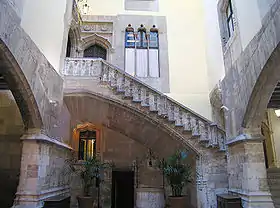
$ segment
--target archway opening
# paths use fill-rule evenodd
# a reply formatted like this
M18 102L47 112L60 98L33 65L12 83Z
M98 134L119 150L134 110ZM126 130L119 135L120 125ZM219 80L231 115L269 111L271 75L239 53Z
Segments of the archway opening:
M103 161L110 161L114 163L114 168L104 174L104 185L108 191L105 194L106 202L111 203L112 208L117 204L121 197L116 200L113 199L121 190L111 188L120 182L117 176L112 173L119 174L133 173L134 179L133 183L129 183L129 187L135 194L135 198L131 197L132 201L136 202L138 196L144 193L151 191L157 195L163 194L165 189L168 196L171 194L169 186L163 178L161 171L157 167L157 159L169 158L177 149L187 149L189 153L188 156L188 163L192 165L194 179L196 176L196 154L191 148L186 146L183 142L178 140L167 132L168 130L161 127L137 112L99 97L90 96L86 94L68 94L63 98L71 115L71 126L73 130L74 128L72 145L77 153L80 150L79 145L80 138L77 133L87 130L95 130L100 132L96 136L96 144L97 154ZM197 195L196 184L190 184L184 188L184 194L187 194L189 202L195 207L197 206ZM77 131L81 126L88 127ZM94 128L87 128L90 126L94 126Z
M101 46L97 44L95 44L90 46L84 50L84 57L91 58L101 58L105 60L107 59L107 50Z
M0 120L1 124L0 129L0 178L1 176L0 185L0 201L1 207L6 208L12 207L16 192L19 181L20 172L21 164L22 144L20 139L24 132L25 127L18 107L12 93L9 89L3 77L1 77L0 82Z
M1 176L0 185L0 203L2 208L8 208L12 206L14 201L20 179L22 151L22 143L20 139L27 129L40 129L43 125L42 119L33 93L27 80L23 72L12 53L2 40L0 38L0 115L0 178Z

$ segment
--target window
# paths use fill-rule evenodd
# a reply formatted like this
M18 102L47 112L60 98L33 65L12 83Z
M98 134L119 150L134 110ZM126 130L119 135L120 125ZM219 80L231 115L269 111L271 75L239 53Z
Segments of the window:
M229 0L228 3L226 10L227 24L228 33L228 37L231 37L233 35L234 29L234 16L232 7L232 3L231 0Z
M79 160L86 160L94 156L95 156L96 152L96 131L91 131L85 130L87 131L81 131L79 134Z
M135 48L134 32L134 30L131 26L131 25L130 23L126 29L125 38L125 48Z
M84 57L100 58L101 58L105 60L106 60L107 54L107 50L101 46L100 46L96 44L94 45L93 45L84 50Z
M136 44L137 49L147 49L148 44L146 32L146 28L143 25L142 23L138 29Z
M158 30L154 24L148 32L142 23L135 34L133 28L130 23L125 31L125 71L133 76L142 77L160 77L159 62L159 35Z
M67 48L66 53L66 57L70 57L71 51L71 41L69 36L68 35Z
M159 47L158 31L158 30L154 24L153 26L150 30L150 34L149 47L151 49L158 49Z

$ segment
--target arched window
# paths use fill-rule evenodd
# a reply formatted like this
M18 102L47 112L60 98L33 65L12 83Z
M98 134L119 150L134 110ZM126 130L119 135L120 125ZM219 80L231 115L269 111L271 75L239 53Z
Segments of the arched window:
M148 44L147 43L146 29L143 25L142 23L138 29L137 34L137 45L136 45L138 49L147 49Z
M102 58L102 59L106 60L107 54L107 50L101 46L96 44L93 45L84 50L84 57L98 58Z
M129 24L127 28L126 26L125 41L125 48L135 48L135 43L134 34L134 30L131 26L131 24Z
M154 49L158 49L159 47L159 41L158 34L158 30L154 24L153 26L150 30L150 37L149 44L149 48Z
M70 57L71 51L71 41L69 35L68 36L67 46L66 53L66 57Z

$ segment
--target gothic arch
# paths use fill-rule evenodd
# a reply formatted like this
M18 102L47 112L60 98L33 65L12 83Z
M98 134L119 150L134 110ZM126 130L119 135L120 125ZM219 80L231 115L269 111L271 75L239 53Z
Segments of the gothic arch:
M103 37L99 35L95 34L88 36L82 39L81 44L81 48L82 54L84 50L93 45L95 45L95 44L100 46L107 50L107 59L110 60L111 50L112 52L112 46L110 42L110 41ZM83 57L83 54L82 55Z
M19 109L22 116L23 121L25 125L25 128L36 128L41 129L43 125L42 119L35 99L33 93L27 80L23 72L11 52L0 37L0 72L3 76L8 85L8 86L12 93L15 99Z
M75 27L72 27L69 29L68 36L69 41L70 39L71 45L70 57L77 57L78 55L79 49L78 51L79 47L79 43L81 39L80 35L80 31L79 28Z

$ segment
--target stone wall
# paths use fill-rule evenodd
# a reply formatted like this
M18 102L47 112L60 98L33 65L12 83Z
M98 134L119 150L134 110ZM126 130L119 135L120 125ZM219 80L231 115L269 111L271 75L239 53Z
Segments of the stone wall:
M267 62L275 48L276 48L279 42L280 33L279 22L280 9L279 5L279 1L275 1L270 10L262 22L262 27L244 50L236 57L231 52L235 47L231 48L224 53L226 72L225 78L221 82L223 104L230 110L226 112L226 127L229 139L243 132L243 127L251 126L253 122L257 122L259 124L264 116L264 112L260 112L260 103L262 107L261 111L264 111L273 89L278 81L271 78L274 76L278 78L276 72L271 72L265 76L261 77L264 71L269 71L267 68L277 67L271 65L274 63L267 64ZM259 100L260 95L256 95L255 91L260 89L267 90L261 95L263 99ZM271 79L271 87L268 88L264 87L269 81ZM239 41L238 37L235 41Z
M105 171L104 178L104 182L101 188L101 196L102 204L106 207L111 207L111 203L112 171L117 170L126 170L135 171L135 182L134 186L136 191L136 188L163 188L163 179L161 173L157 168L148 166L149 159L149 151L147 147L145 147L134 140L118 132L104 127L101 134L101 149L99 154L104 161L109 161L114 163L114 168ZM71 192L72 202L72 207L77 207L77 203L76 196L82 193L82 182L77 176L72 178ZM196 202L196 187L191 185L183 192L188 194L189 200L195 208ZM190 162L194 167L195 172L195 161L191 154L189 157ZM167 187L167 195L171 195L171 191L167 184L164 185ZM152 161L155 166L155 157L157 157L156 153L153 153ZM135 166L137 163L137 167Z
M20 26L20 20L13 8L7 1L0 1L0 56L2 72L11 90L16 95L15 97L21 111L25 125L30 128L41 128L45 130L46 134L52 137L56 137L53 133L53 126L56 124L62 102L62 95L63 81L59 74L54 69L35 44Z
M0 130L0 175L1 179L0 184L0 203L2 208L10 207L12 206L16 191L19 180L20 167L21 155L21 149L22 147L20 139L24 131L24 127L19 110L12 95L10 91L0 91L0 123L1 121Z

